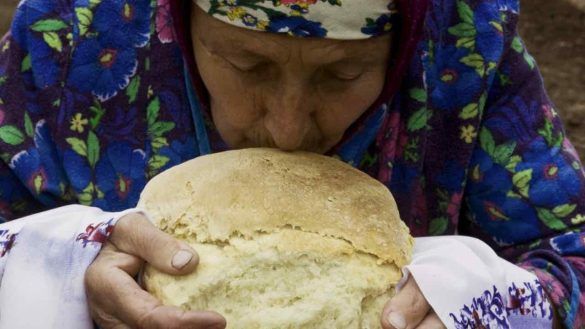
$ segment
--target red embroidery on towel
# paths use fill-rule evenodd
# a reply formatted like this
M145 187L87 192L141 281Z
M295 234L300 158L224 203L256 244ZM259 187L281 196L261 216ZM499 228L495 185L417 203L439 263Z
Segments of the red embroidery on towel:
M95 243L102 244L106 242L110 234L112 233L114 226L112 223L114 219L110 219L110 220L106 222L102 222L98 224L91 224L87 227L85 231L77 236L76 241L81 241L84 248L90 243Z

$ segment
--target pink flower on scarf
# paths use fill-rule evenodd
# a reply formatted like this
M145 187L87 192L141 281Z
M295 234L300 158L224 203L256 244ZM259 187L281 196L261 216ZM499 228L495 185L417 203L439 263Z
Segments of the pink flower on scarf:
M281 0L281 3L285 5L296 5L294 4L303 5L312 5L316 3L318 1L316 0Z
M173 27L172 16L170 10L170 0L157 0L156 26L158 37L161 43L170 43L176 40Z

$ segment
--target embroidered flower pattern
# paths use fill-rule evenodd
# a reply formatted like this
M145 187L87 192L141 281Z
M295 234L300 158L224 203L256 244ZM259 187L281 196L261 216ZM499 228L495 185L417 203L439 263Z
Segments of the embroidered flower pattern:
M0 230L0 258L1 258L7 255L14 245L18 234L17 233L11 234L9 230Z
M249 1L235 0L210 0L199 2L205 7L209 6L208 13L216 17L247 28L263 31L286 34L299 37L316 37L321 38L325 37L342 38L344 33L350 33L352 39L366 38L381 35L391 31L396 21L396 12L390 4L391 12L384 14L375 19L364 17L362 21L354 20L357 24L353 30L349 27L340 31L329 29L330 22L312 16L312 9L316 6L327 6L343 8L349 8L344 15L350 16L355 14L359 17L361 13L357 10L361 7L354 4L349 4L339 0L253 0ZM387 5L382 1L377 1L380 5L377 12L383 11ZM335 23L333 18L331 24L335 24L339 30L339 22ZM365 19L366 24L362 25Z
M113 222L113 218L108 221L88 225L85 232L79 234L76 238L75 242L81 242L84 248L89 244L96 244L100 246L107 241L107 239L112 232L114 227Z
M537 321L542 318L544 324L549 323L553 315L551 306L546 297L543 289L539 281L522 283L518 287L514 282L503 295L494 285L492 290L487 290L479 297L473 299L470 305L465 305L461 310L459 315L451 313L450 315L457 329L473 329L477 328L494 329L511 329L515 328L514 323L522 323L530 320Z

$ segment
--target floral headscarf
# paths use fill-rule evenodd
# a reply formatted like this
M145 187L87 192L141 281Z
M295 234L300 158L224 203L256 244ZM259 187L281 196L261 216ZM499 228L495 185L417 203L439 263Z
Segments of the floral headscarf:
M397 11L393 1L386 0L248 0L196 0L195 3L207 13L229 24L254 30L287 34L300 37L314 37L345 40L362 39L378 36L391 31L395 24Z

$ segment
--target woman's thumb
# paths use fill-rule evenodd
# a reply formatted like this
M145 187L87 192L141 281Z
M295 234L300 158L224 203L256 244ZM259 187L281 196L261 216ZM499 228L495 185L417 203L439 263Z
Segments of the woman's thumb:
M199 262L199 257L196 251L187 244L178 240L156 228L142 213L132 213L121 218L116 225L110 237L110 242L116 246L119 251L139 257L157 269L163 272L174 275L183 275L192 272Z

